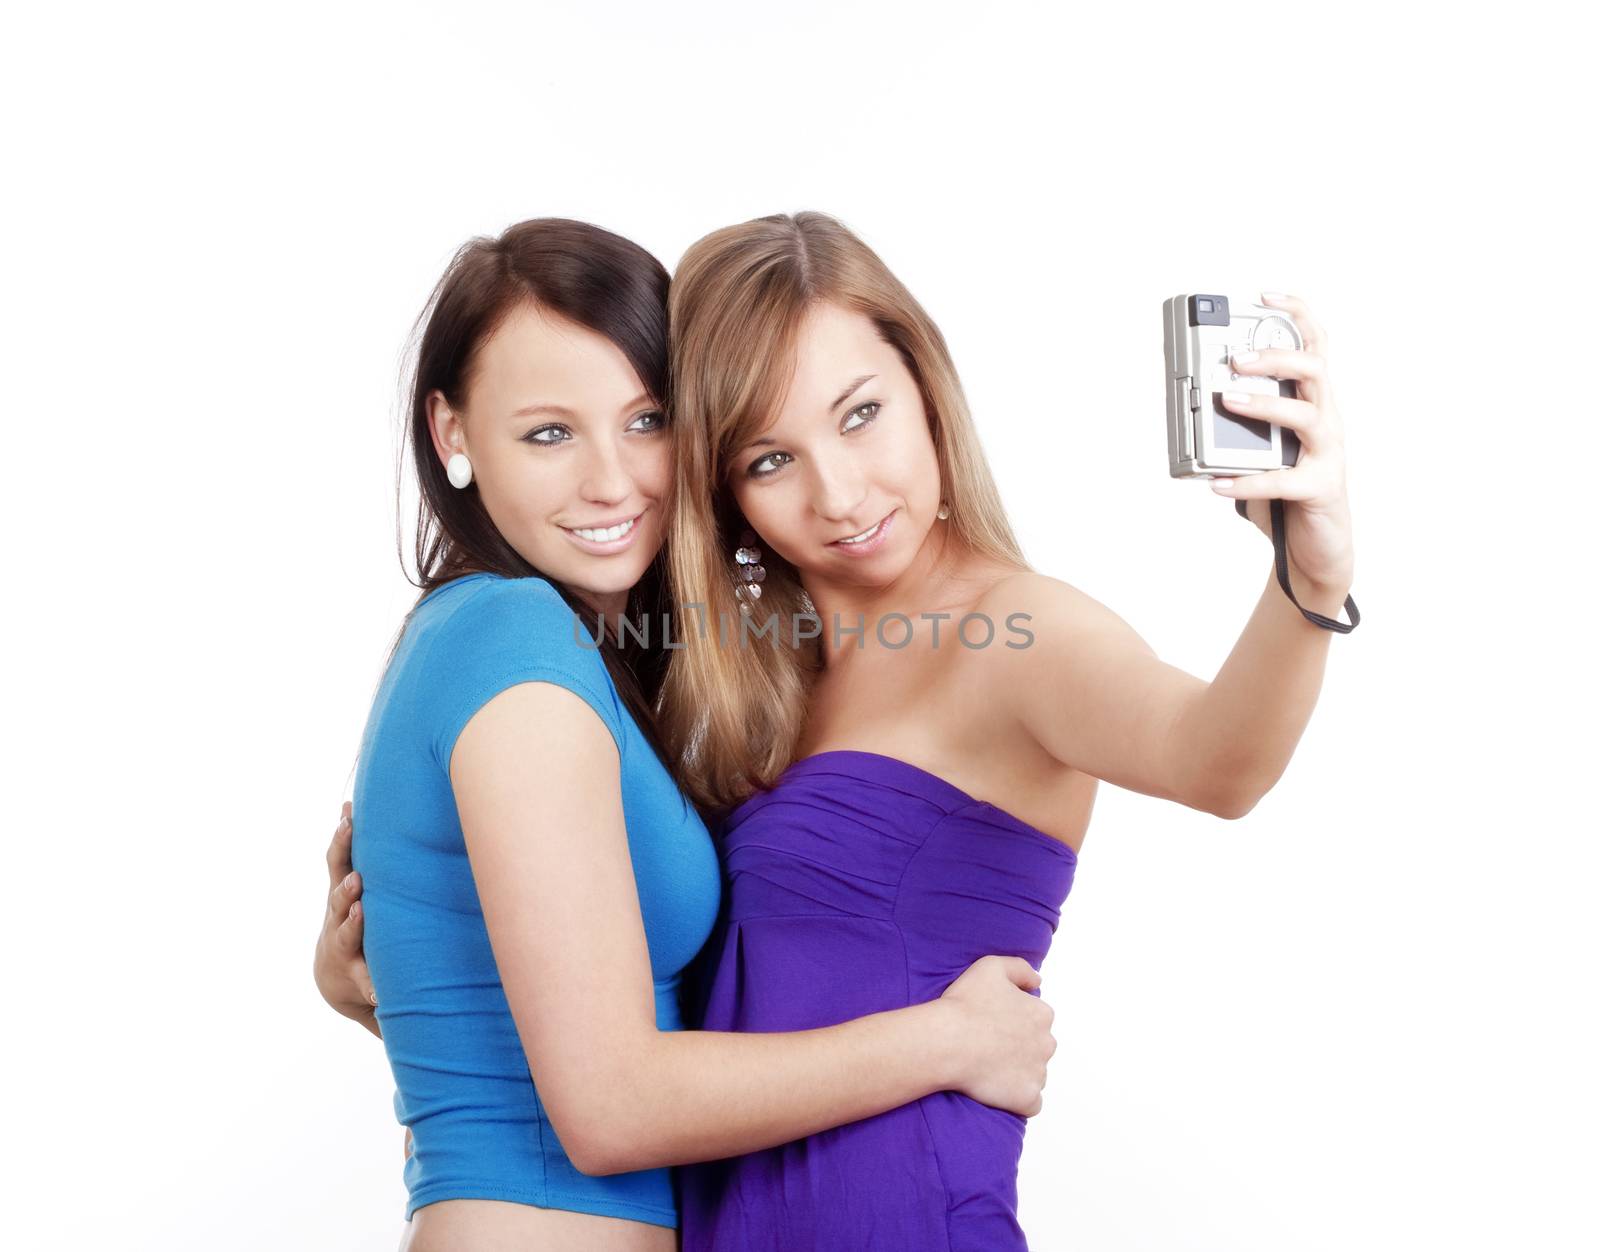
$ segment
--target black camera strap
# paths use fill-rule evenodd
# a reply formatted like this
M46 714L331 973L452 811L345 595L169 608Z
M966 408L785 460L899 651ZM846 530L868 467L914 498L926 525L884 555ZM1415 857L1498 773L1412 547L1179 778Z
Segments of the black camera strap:
M1284 533L1284 519L1283 500L1274 497L1269 499L1277 578L1285 593L1306 618L1321 628L1348 634L1361 620L1356 604L1350 594L1345 597L1344 607L1351 620L1346 624L1301 606L1291 588L1288 572L1287 548ZM1240 499L1235 502L1237 513L1248 520L1247 501Z

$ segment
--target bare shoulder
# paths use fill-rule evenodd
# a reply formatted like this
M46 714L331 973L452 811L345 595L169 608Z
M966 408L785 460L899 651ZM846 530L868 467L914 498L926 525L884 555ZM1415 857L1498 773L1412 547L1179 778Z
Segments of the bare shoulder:
M1032 571L1020 571L999 579L983 595L977 610L997 621L1010 623L1015 619L1015 629L1027 629L1034 637L1034 645L1046 655L1060 658L1064 646L1077 656L1092 649L1097 638L1117 647L1133 647L1154 654L1149 647L1118 614L1092 596L1064 580Z
M1021 731L1054 760L1119 787L1215 813L1213 781L1180 729L1209 684L1161 660L1152 647L1117 613L1083 591L1059 579L1031 573L1017 575L995 585L984 597L987 614L1016 621L1022 614L1035 642L1020 651L992 650L1005 658L992 663L983 695L998 716L1014 718Z

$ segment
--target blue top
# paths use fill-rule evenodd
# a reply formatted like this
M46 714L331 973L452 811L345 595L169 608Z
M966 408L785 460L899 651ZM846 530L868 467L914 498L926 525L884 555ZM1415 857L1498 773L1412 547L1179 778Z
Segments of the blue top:
M672 1174L664 1168L607 1176L585 1176L570 1164L535 1089L491 950L450 784L449 763L458 734L494 695L522 682L541 681L563 686L588 702L618 745L624 818L655 985L657 1025L665 1031L683 1028L678 998L680 972L698 953L714 925L720 902L720 870L710 837L624 705L590 636L547 580L474 573L434 590L415 607L377 693L363 737L354 793L354 862L364 881L365 952L378 1000L377 1015L396 1083L395 1113L413 1134L413 1150L403 1173L409 1192L407 1220L419 1206L454 1198L495 1199L677 1226Z

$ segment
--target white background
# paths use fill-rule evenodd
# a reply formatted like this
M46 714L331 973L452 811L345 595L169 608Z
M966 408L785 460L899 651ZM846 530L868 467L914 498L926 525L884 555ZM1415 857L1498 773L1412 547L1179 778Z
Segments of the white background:
M1176 291L1281 289L1304 296L1331 333L1330 368L1348 432L1361 627L1333 638L1321 704L1284 779L1236 824L1104 786L1044 980L1062 1044L1023 1158L1020 1214L1037 1250L1596 1247L1596 823L1592 810L1595 530L1586 490L1596 413L1592 40L1542 6L1463 7L854 4L610 6L582 15L538 6L34 6L8 17L0 95L4 124L5 673L5 1245L19 1248L392 1249L402 1228L401 1144L381 1045L321 1005L308 974L330 836L385 648L413 596L395 559L393 474L399 351L430 287L459 242L534 215L573 215L630 235L669 264L710 229L770 212L823 208L855 227L915 292L948 335L1009 510L1033 564L1111 605L1169 661L1209 679L1227 656L1269 577L1271 545L1204 486L1167 477L1158 309Z

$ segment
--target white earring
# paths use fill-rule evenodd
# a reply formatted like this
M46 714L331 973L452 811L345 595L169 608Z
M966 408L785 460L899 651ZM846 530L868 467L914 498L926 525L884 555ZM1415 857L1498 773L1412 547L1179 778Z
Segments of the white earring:
M949 506L942 501L937 513L937 518L941 520L947 520L950 514Z
M471 463L463 453L455 452L448 459L446 465L447 476L452 485L458 489L464 489L471 483L473 475Z

